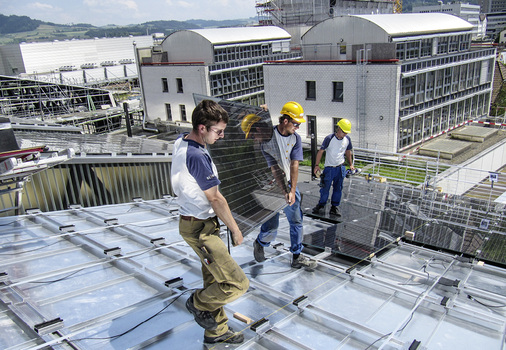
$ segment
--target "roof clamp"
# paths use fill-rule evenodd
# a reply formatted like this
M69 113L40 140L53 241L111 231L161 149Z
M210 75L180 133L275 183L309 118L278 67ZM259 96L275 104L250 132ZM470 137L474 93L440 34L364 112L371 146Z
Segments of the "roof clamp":
M118 219L116 218L109 218L111 219L106 219L105 218L104 223L109 226L116 225L118 224Z
M449 301L450 301L449 297L445 296L444 296L441 301L440 304L441 305L445 307L446 308L450 307L449 306Z
M270 324L268 319L263 318L253 323L250 327L250 329L258 334L262 334L266 332L266 331L270 329Z
M107 256L114 256L121 255L121 248L119 247L116 247L112 248L104 249L104 254Z
M421 341L414 339L410 346L409 346L408 350L421 350L425 348L426 347L421 347Z
M182 286L183 286L183 280L181 277L178 277L165 281L164 285L167 287L172 288L178 288Z
M59 329L60 329L64 326L63 321L61 318L57 318L52 320L44 322L34 325L34 329L37 333L41 335L48 334L54 332Z
M69 224L71 225L65 225L59 226L59 231L63 232L64 233L69 232L73 232L75 228L75 225L73 224Z
M284 244L281 242L276 244L275 243L272 247L276 250L279 250L283 248Z
M9 280L8 275L8 273L6 272L0 272L0 283L4 283L8 281Z
M150 240L150 243L156 246L160 246L165 245L166 242L164 237L160 237L158 238L154 238Z
M26 209L25 212L26 214L31 215L36 215L41 213L41 210L38 208L29 208L31 209Z
M307 296L304 295L294 300L292 303L296 306L301 310L303 310L309 304L309 300Z
M447 286L452 287L458 288L460 283L460 280L457 279L453 280L450 279L445 277L441 277L438 282L439 285Z

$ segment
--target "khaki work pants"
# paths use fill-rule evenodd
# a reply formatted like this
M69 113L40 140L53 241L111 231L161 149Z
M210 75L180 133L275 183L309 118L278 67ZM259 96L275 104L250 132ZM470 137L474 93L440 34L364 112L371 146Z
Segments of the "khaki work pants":
M249 281L243 271L234 259L229 254L226 246L219 235L219 225L217 216L203 221L195 220L186 220L180 219L179 224L179 230L182 237L200 258L202 265L203 289L197 290L194 295L194 305L197 309L211 312L219 326L213 331L205 330L205 336L212 337L220 336L228 331L228 319L223 306L235 300L245 293L249 287Z

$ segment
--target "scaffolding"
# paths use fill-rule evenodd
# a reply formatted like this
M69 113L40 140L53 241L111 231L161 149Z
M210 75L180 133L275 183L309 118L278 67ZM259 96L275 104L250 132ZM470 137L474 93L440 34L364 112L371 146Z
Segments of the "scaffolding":
M115 107L116 103L110 93L106 90L59 84L26 79L22 79L6 76L0 76L0 114L10 117L47 119L53 117L80 111L88 111L102 109L103 106Z
M394 13L394 8L398 8L398 4L400 0L384 0L366 1L344 0L276 0L269 1L263 0L256 0L256 7L259 24L264 25L274 25L282 27L286 27L303 25L312 26L326 19L336 16L352 14L389 13Z

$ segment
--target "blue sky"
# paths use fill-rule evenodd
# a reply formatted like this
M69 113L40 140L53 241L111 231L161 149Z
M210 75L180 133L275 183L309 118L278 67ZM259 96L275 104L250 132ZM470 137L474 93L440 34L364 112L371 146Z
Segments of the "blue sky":
M113 24L121 25L130 24L136 24L156 20L176 20L183 21L189 19L199 19L218 20L256 17L255 0L41 0L37 1L27 0L0 0L0 14L9 15L28 16L35 19L61 24L78 23L87 23L98 26Z

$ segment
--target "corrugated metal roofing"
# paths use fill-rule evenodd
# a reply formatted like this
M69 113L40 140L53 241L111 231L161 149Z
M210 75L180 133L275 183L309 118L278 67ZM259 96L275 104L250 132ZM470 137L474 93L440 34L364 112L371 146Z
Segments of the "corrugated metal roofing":
M291 35L282 28L274 26L259 26L257 27L243 27L221 28L200 29L188 30L202 36L213 44L222 44L265 40L286 39L290 39Z
M394 36L415 35L446 32L455 32L469 30L473 28L472 24L458 17L452 15L440 13L408 13L404 14L389 14L367 15L353 15L352 17L362 18L377 25L390 35Z

